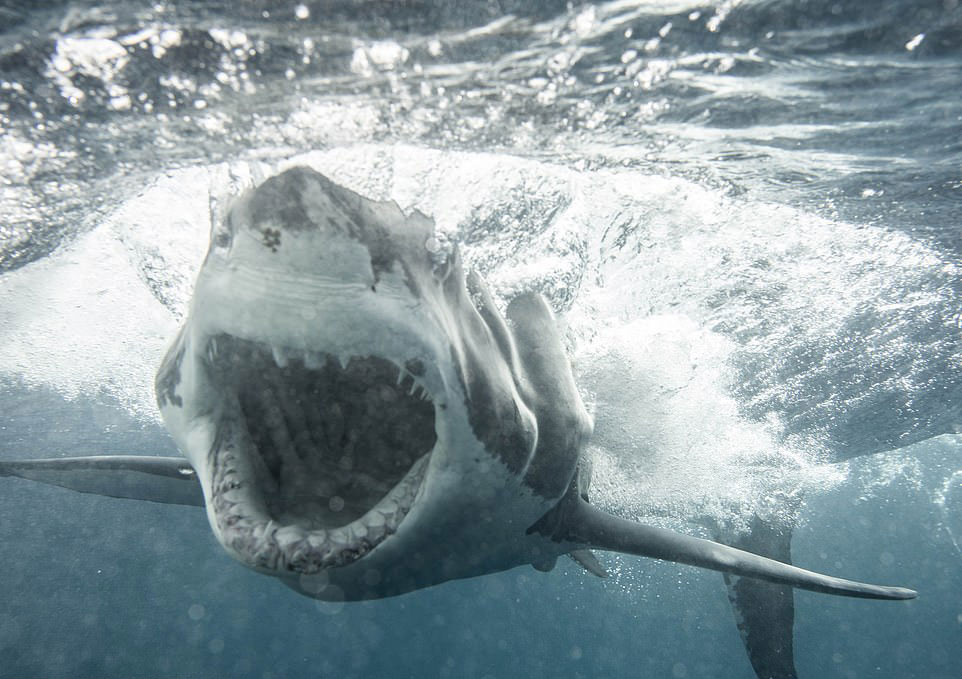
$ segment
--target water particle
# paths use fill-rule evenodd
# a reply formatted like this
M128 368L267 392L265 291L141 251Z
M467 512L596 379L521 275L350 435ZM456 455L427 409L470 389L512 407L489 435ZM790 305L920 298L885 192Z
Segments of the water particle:
M672 676L678 679L681 679L687 676L687 668L684 663L678 662L673 665L672 670Z
M310 16L310 11L308 7L304 4L300 4L295 7L295 17L299 20L307 20Z
M204 616L206 611L204 606L200 604L195 603L189 607L188 611L188 615L191 620L197 621L201 620Z
M225 644L223 640L219 638L215 638L209 642L208 647L212 654L219 654L224 650Z
M570 657L575 660L581 659L583 655L583 650L577 645L572 647L570 653Z
M132 105L131 97L125 94L120 96L112 97L109 101L109 107L114 110L121 111L130 109Z
M905 44L905 48L909 51L913 51L921 44L925 37L925 33L920 33L914 37Z

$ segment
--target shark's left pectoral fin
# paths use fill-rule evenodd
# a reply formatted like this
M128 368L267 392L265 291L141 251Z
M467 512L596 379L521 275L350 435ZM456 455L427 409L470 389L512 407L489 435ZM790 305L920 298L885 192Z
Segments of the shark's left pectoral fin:
M144 500L161 503L195 506L204 506L203 493L194 470L185 458L145 456L111 456L82 457L8 461L0 461L0 476L13 476L62 487L81 492L120 498Z
M719 543L686 535L669 530L640 524L613 516L589 504L578 497L571 497L563 509L563 516L556 518L560 529L553 531L554 538L582 548L596 548L677 562L808 590L851 597L881 599L910 599L917 596L916 592L907 588L881 586L847 580L813 572ZM531 530L541 530L537 524Z

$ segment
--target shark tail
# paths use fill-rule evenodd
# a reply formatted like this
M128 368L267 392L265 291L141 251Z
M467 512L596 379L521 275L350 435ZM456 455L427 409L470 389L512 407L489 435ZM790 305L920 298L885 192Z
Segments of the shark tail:
M797 679L793 649L794 595L792 586L724 573L724 577L735 619L753 669L759 679ZM776 525L755 515L747 532L720 538L725 544L791 565L791 542L792 530L790 526Z

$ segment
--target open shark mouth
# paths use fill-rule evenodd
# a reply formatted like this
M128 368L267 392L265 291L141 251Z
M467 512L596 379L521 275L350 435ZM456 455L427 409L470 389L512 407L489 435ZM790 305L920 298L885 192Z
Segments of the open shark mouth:
M337 357L330 354L289 350L220 334L208 340L206 369L225 400L210 458L211 504L223 543L249 565L274 571L312 573L358 560L395 532L413 505L438 435L435 430L435 403L418 378L424 367L415 360L404 365L376 356Z

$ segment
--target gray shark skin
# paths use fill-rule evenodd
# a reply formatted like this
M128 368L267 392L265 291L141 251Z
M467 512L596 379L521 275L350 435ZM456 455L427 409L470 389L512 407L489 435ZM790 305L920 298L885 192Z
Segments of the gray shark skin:
M570 554L590 572L605 573L588 549L609 550L680 562L783 585L847 596L884 599L913 599L914 590L865 584L822 575L718 543L613 517L587 503L590 470L582 454L593 427L581 400L550 309L538 293L521 294L501 314L478 276L464 274L456 249L438 240L431 220L417 212L405 216L395 204L371 201L306 168L294 168L275 176L238 199L223 222L214 225L210 248L197 280L188 318L156 374L157 401L167 428L195 474L184 473L184 461L165 457L152 464L96 458L0 463L0 475L19 476L87 492L205 506L211 529L225 550L243 564L317 599L358 600L392 596L437 584L526 565L549 571L559 556ZM114 482L90 483L90 469L110 471ZM194 490L176 493L165 490L174 479ZM131 479L117 478L126 463Z

